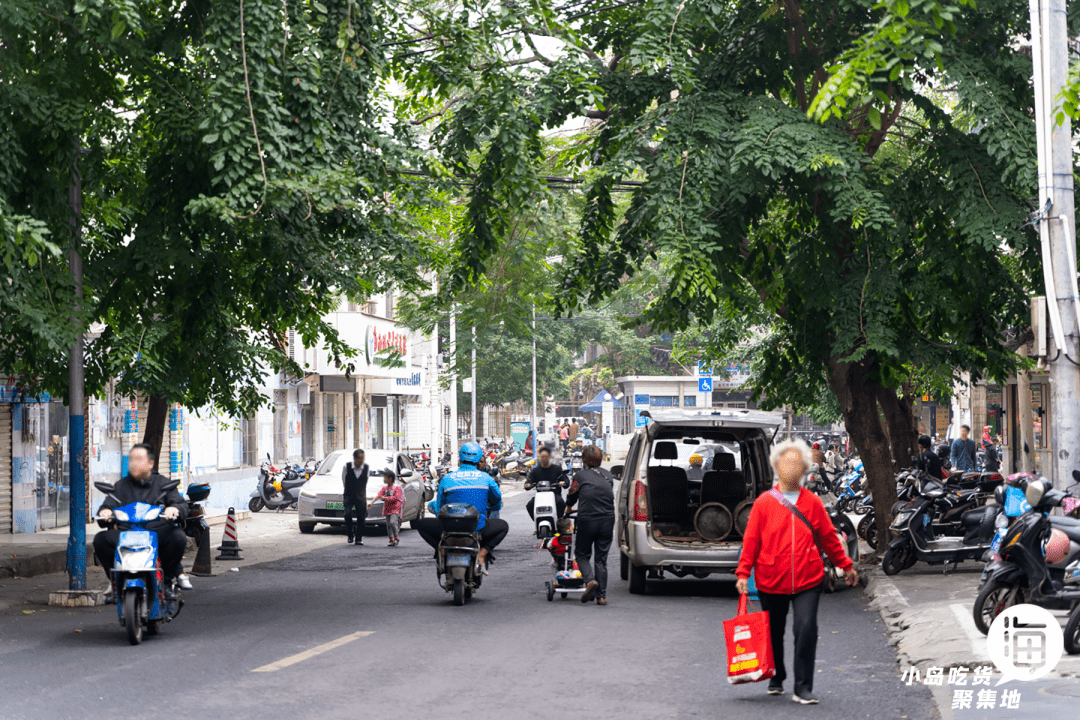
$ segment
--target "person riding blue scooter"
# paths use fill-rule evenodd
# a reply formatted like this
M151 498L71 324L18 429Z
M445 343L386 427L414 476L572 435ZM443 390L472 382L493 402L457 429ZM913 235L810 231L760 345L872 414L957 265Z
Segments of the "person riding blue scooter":
M477 467L484 453L480 445L474 442L467 442L459 449L459 469L444 476L439 482L436 498L429 504L429 508L436 517L431 517L412 521L412 526L432 548L437 550L443 531L438 515L440 508L448 504L466 504L475 507L480 515L476 530L480 534L481 548L477 561L486 574L486 568L494 559L491 552L507 535L509 527L506 521L496 518L489 518L487 513L501 508L502 496L497 482L488 474Z

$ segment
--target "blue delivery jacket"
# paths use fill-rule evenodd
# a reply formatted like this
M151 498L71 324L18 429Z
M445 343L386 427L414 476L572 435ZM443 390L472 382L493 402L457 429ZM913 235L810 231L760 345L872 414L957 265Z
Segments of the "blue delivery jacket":
M502 501L501 492L497 483L488 473L478 470L474 465L462 464L458 470L444 476L440 481L436 497L428 506L436 516L442 506L451 503L463 503L471 505L476 508L480 515L477 532L485 526L488 511L501 509Z

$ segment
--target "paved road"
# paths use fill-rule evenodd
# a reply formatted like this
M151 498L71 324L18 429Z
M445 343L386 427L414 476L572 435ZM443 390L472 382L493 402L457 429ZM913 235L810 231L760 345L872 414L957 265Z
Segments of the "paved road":
M817 691L821 707L796 707L788 697L766 697L763 685L731 687L725 682L722 620L735 614L732 583L674 579L652 583L649 596L630 596L618 576L616 555L609 607L583 606L575 600L546 601L543 589L548 563L532 546L521 494L510 500L504 516L513 526L490 577L469 605L456 609L436 583L430 552L414 531L404 531L400 547L387 548L382 537L371 537L363 549L341 543L199 581L181 617L138 647L128 647L113 607L72 611L53 608L24 615L20 604L0 613L0 718L130 718L138 704L151 701L159 708L149 713L266 720L320 716L395 720L401 717L485 720L572 716L598 718L740 718L806 717L923 719L937 717L928 689L903 686L878 614L869 610L862 591L848 591L822 599ZM318 654L301 655L335 640L344 643ZM155 692L144 693L148 676L159 678ZM280 662L304 658L282 668Z

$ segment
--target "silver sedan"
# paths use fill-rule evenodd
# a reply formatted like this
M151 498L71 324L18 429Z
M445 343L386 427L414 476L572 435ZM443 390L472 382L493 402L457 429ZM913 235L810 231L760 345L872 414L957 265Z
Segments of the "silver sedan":
M303 487L300 493L298 505L298 520L300 532L305 533L313 532L317 524L344 525L343 489L341 479L344 466L352 460L353 448L331 452L320 465L316 474ZM402 522L422 518L425 512L424 501L424 483L422 474L415 470L407 453L381 450L368 450L365 459L369 466L370 474L367 486L367 498L370 503L383 484L383 470L387 468L393 469L397 475L397 483L404 490L405 502L401 516ZM368 511L366 526L386 525L382 514L382 501L378 500Z

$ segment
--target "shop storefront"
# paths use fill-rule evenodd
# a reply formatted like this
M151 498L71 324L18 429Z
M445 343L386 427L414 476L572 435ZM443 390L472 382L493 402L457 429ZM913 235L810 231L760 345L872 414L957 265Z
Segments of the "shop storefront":
M68 411L62 402L52 402L47 395L41 398L42 402L12 404L12 510L14 532L30 533L68 525L70 495L69 478L68 427Z

